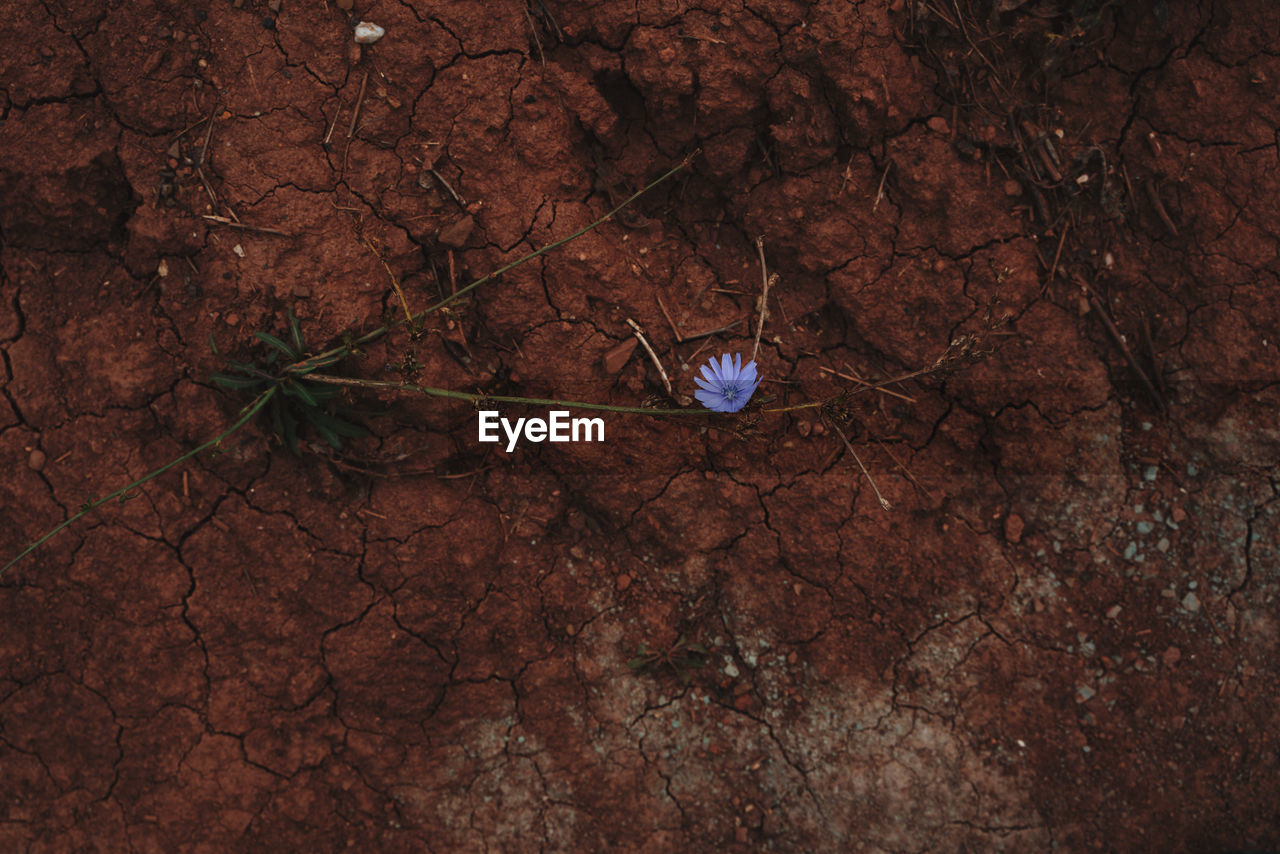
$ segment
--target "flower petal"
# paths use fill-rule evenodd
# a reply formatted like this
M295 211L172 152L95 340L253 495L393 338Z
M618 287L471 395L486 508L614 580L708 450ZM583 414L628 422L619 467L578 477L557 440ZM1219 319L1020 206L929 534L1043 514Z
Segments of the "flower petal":
M699 390L694 393L695 398L707 408L716 411L726 411L722 408L724 405L723 397L717 393Z
M732 379L735 372L732 371L732 363L728 353L722 355L720 370L720 374L725 380Z
M694 380L697 385L702 389L710 393L716 393L719 387L719 385L713 382L709 382L699 377L695 377Z

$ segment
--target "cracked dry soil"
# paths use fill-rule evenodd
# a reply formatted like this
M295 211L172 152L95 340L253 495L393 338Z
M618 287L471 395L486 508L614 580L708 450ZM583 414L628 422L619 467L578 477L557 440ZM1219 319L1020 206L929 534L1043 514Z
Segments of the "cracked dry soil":
M401 333L371 348L351 371L464 390L638 404L663 390L641 350L607 373L601 360L641 323L683 396L709 353L750 350L760 284L757 235L778 278L760 353L765 395L795 403L929 365L961 334L981 334L988 356L971 366L851 398L835 416L894 509L885 512L834 429L812 411L758 417L748 434L633 416L608 416L604 444L524 445L510 455L477 442L475 410L457 402L364 398L375 437L294 458L256 426L75 526L0 579L0 848L6 851L1231 851L1280 847L1277 674L1280 237L1280 17L1268 0L953 2L570 3L391 0L332 2L39 0L0 5L1 550L6 558L82 504L190 449L229 423L240 404L209 384L219 348L244 358L252 330L280 330L291 308L316 342L371 328L402 310L392 278L416 311L478 276L582 226L698 148L691 166L613 222L485 287L411 340ZM705 667L630 671L636 648L667 649L681 633L710 648ZM387 28L377 45L354 46L350 25L363 18Z

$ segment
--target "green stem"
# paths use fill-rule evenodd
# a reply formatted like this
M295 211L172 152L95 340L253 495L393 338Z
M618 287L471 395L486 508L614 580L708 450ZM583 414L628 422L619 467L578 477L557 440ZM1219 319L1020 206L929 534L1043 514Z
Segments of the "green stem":
M447 389L396 382L354 379L310 373L307 378L317 382L348 387L398 391L412 391L431 396L473 402L496 402L554 406L590 410L649 415L714 415L710 410L693 408L681 409L634 407L588 402L462 392Z
M553 406L620 413L652 415L724 415L703 408L686 408L682 409L637 407L557 399L461 392L447 389L397 382L349 378L314 373L308 375L307 379L326 384L346 387L390 391L412 391L431 396L473 402L496 402ZM872 391L929 373L931 369L925 369L874 383L867 383L846 393L848 397ZM766 407L755 411L761 414L778 414L822 407L828 400L818 400L777 407Z
M677 165L633 194L602 216L576 232L538 249L486 275L432 306L422 311L378 328L347 344L334 348L290 366L287 370L291 373L304 373L317 367L314 363L335 356L346 356L351 348L370 343L394 329L407 323L411 324L443 308L473 290L497 278L503 274L527 262L576 239L605 223L646 193L688 166L699 151L695 150Z
M103 497L86 504L76 513L29 545L19 554L0 569L0 578L10 568L57 534L98 507L129 492L134 489L152 480L177 465L218 444L247 424L268 401L275 392L277 387L271 387L261 394L247 407L243 410L240 418L229 428L221 434L131 483Z

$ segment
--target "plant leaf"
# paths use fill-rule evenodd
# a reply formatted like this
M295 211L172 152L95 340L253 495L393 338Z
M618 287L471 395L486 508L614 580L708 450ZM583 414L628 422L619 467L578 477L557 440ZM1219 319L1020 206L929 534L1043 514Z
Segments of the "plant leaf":
M253 336L279 351L291 360L296 361L301 358L300 353L296 352L280 339L268 333L259 331L254 331Z
M291 381L287 381L282 384L282 388L285 394L299 398L305 405L314 408L319 406L318 402L304 384Z
M305 344L301 333L299 320L291 308L288 312L288 317L291 337L295 350L298 354L302 354L305 350Z
M312 425L319 435L335 450L341 450L342 444L341 438L332 430L327 427L312 420Z
M318 427L322 425L339 435L354 438L370 435L369 430L363 426L333 416L320 410L311 410L306 413L309 421Z
M230 376L230 375L218 373L211 376L209 380L225 388L232 389L244 389L258 386L262 380L250 378Z

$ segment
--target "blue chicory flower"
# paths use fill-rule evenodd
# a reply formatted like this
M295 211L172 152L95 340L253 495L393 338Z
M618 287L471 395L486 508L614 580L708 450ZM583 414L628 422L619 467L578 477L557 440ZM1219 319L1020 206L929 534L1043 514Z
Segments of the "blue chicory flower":
M695 392L696 399L709 409L719 412L737 412L746 405L759 384L755 362L751 361L744 368L740 353L731 361L729 354L723 354L719 361L714 357L701 369L702 377L695 377L695 381L701 390Z

